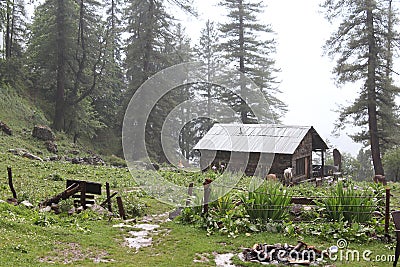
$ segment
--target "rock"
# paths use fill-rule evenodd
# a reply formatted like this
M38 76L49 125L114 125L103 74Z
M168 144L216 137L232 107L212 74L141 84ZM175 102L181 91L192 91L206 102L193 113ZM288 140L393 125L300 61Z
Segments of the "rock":
M75 155L77 155L81 152L78 150L70 150L68 153Z
M77 208L76 211L78 213L82 212L82 211L85 209L81 206Z
M298 204L294 204L296 205L293 205L290 211L290 213L291 213L296 216L299 216L302 212L303 206Z
M175 208L177 209L169 213L169 219L172 220L178 216L181 215L183 208L181 207L177 207L179 208Z
M6 201L8 204L15 205L15 206L19 204L18 203L17 199L13 198L8 198Z
M28 151L24 149L20 148L15 148L17 149L10 149L7 151L13 154L18 156L22 156L23 154L28 153Z
M39 157L28 152L25 153L21 156L24 157L25 157L29 159L42 161L43 163L43 159Z
M99 205L95 204L94 204L88 208L92 209L91 210L100 215L111 215L113 214L108 211L108 210L104 208Z
M59 156L55 155L51 156L49 158L50 161L56 161L60 159Z
M91 164L98 165L106 165L105 161L100 157L98 155L94 155L92 158L92 162L94 162Z
M52 203L51 206L51 210L53 210L55 214L60 214L61 213L59 207L59 205L55 203Z
M41 208L40 208L39 212L50 212L51 211L51 207L50 206L46 206Z
M21 204L28 208L33 208L33 204L26 200L23 201L19 204Z
M8 135L12 135L12 131L10 127L4 123L5 122L0 121L0 128L4 133Z
M84 157L83 160L83 162L88 163L86 164L93 165L94 163L94 162L93 158L88 157L90 158L88 158Z
M71 162L74 164L78 164L82 162L81 161L80 158L72 158Z
M30 159L35 160L43 161L43 159L31 153L26 150L21 148L16 148L18 149L10 149L7 151L15 155L25 157Z
M47 150L52 153L57 153L58 151L57 143L53 141L46 141L45 144Z
M75 212L75 207L73 207L69 210L68 211L68 215L73 215Z
M40 125L36 125L33 130L32 132L32 136L44 141L55 141L55 135L52 131L48 126Z

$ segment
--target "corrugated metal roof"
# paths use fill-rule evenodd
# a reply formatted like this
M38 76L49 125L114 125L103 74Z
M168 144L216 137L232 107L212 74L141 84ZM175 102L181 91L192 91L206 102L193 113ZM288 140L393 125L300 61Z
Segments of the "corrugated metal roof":
M308 132L313 127L309 126L292 126L269 124L215 124L207 133L196 145L193 149L204 150L218 150L244 152L278 153L283 154L293 154L300 143Z

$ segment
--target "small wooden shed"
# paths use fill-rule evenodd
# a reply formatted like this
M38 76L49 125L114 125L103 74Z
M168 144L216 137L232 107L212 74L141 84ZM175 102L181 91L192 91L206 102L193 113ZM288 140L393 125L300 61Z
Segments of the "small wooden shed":
M295 180L304 180L312 177L312 172L313 152L319 152L323 166L324 162L324 154L328 147L315 129L311 126L293 126L270 124L215 124L197 144L194 148L200 152L200 166L202 170L206 170L214 166L220 168L221 166L229 166L229 170L243 171L248 175L256 175L264 177L268 173L273 173L280 177L282 176L285 169L292 166Z

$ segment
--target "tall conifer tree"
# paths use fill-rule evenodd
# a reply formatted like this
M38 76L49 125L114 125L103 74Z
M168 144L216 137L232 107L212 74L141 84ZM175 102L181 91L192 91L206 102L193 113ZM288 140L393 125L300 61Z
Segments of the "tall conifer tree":
M272 58L272 55L275 51L275 42L273 38L266 39L264 36L268 35L270 36L274 33L269 25L264 25L258 22L257 15L261 15L264 8L260 2L256 2L252 0L224 0L219 3L228 10L228 22L223 24L220 29L222 33L221 43L221 50L224 54L226 61L233 64L242 73L253 80L261 89L269 102L271 110L276 120L286 111L286 105L278 99L277 94L279 93L275 76L278 70L275 66L275 62ZM246 99L241 98L239 105L233 104L240 113L242 123L248 123L255 122L250 110L246 103ZM243 96L245 94L246 88L242 82L240 90Z
M394 13L389 5L391 1L385 1L365 0L361 1L351 0L328 0L322 5L325 9L328 20L339 20L340 24L337 30L327 42L325 49L332 56L336 56L337 62L334 72L337 78L338 83L351 83L357 81L363 82L359 95L352 104L341 109L337 128L343 128L346 124L351 123L362 128L361 132L353 136L354 141L363 141L365 145L370 145L375 174L384 174L381 158L384 146L393 141L390 137L399 127L397 108L394 102L394 96L399 95L399 88L393 85L391 68L393 39L389 37L395 35L393 24L396 20Z

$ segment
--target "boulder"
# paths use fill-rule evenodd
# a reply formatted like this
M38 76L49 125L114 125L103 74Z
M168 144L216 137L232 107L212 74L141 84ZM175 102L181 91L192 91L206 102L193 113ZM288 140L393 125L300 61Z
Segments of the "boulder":
M81 152L78 150L71 150L67 152L74 155L77 155Z
M18 200L14 198L8 198L6 201L7 203L12 205L17 206L18 204Z
M52 131L48 126L40 125L36 125L33 130L32 132L32 136L44 141L54 141L55 139L55 135Z
M39 157L28 152L25 153L21 156L24 157L25 157L29 159L43 161L43 159Z
M26 200L23 201L19 204L21 204L28 208L33 208L33 204Z
M28 151L22 148L18 148L14 149L10 149L7 151L17 156L21 156L26 153L28 153Z
M46 141L45 144L46 148L49 152L54 153L54 154L58 152L58 150L57 143L53 141Z
M1 121L0 122L0 128L4 133L8 135L12 135L12 131L10 127Z
M74 164L78 164L82 163L82 160L79 158L72 158L71 162Z
M49 159L51 161L56 161L60 160L60 157L57 155L52 155L54 156L50 156Z
M178 216L180 216L182 213L183 208L182 207L178 207L173 211L169 212L169 219L172 220Z

